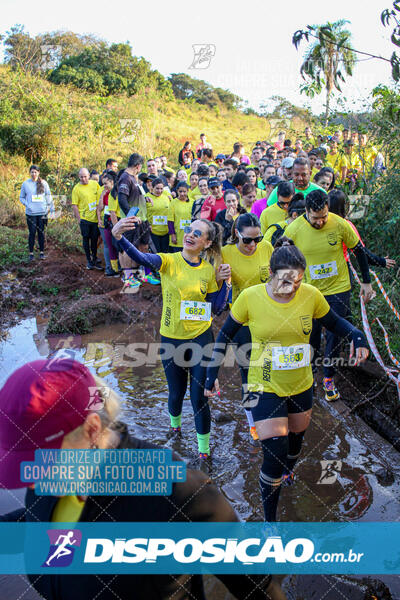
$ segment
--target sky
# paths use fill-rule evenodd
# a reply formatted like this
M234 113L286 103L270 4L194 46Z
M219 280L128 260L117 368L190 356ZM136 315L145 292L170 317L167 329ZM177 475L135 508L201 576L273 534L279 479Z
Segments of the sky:
M1 33L17 23L23 24L30 35L63 29L81 33L92 33L110 42L130 42L134 55L143 56L164 75L183 72L216 86L228 89L248 102L255 110L262 104L272 107L268 99L274 95L283 96L296 105L309 107L316 113L323 112L325 98L323 94L311 101L298 91L302 81L299 70L307 43L303 42L299 50L295 49L291 41L294 32L309 25L331 22L344 18L350 21L348 27L353 33L353 48L389 58L395 48L390 41L391 28L381 26L380 15L383 9L392 7L391 0L376 0L372 3L356 0L336 0L332 2L302 0L281 2L268 0L253 0L248 4L242 1L195 3L179 0L164 2L134 2L122 0L114 4L101 0L71 0L58 6L53 0L38 0L33 4L27 0L2 0ZM342 88L341 98L348 110L359 110L370 103L370 92L377 84L391 84L389 63L360 56L352 77ZM195 44L202 45L210 44L214 54L207 68L192 68Z

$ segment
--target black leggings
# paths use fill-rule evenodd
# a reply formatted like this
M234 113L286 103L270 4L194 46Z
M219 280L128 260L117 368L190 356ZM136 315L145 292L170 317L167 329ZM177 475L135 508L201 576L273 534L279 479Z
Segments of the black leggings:
M263 461L260 472L260 487L265 518L266 521L275 521L279 497L283 476L291 473L299 457L305 431L295 433L290 431L288 436L278 436L266 439L261 441L263 453ZM272 418L287 417L291 414L304 412L312 408L312 397L313 387L299 394L285 397L280 397L272 393L265 393L261 394L253 393L249 394L252 405L252 412L255 422Z
M33 253L36 234L37 231L38 238L39 248L42 253L44 250L44 240L45 242L44 232L45 226L47 223L46 215L26 215L27 223L29 231L28 243L29 247L29 252Z
M162 236L151 233L151 238L153 242L156 252L157 253L168 253L169 249L169 234L163 235Z
M92 222L81 219L80 222L80 228L83 242L83 246L87 260L88 261L95 261L97 257L97 244L100 233L98 227L97 222Z
M206 377L207 364L210 360L214 338L210 326L205 332L193 339L175 339L161 336L161 344L172 344L175 349L173 357L161 359L167 380L169 393L168 400L168 410L171 415L177 416L181 414L184 397L187 389L188 373L190 377L190 397L193 409L197 434L206 434L210 432L211 420L208 398L204 396L204 385ZM209 344L208 353L204 354L202 349ZM177 350L184 344L188 346L181 351Z

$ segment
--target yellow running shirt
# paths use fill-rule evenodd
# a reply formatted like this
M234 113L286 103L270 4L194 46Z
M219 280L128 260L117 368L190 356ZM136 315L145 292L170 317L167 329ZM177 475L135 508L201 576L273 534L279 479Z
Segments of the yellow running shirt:
M202 259L200 266L190 266L185 260L180 252L170 254L160 253L162 263L159 270L161 277L163 305L160 330L161 335L171 338L180 339L192 339L200 335L211 326L211 305L205 299L207 294L219 291L215 278L215 271L211 264Z
M331 167L334 170L335 174L341 172L342 154L338 152L334 154L328 153L325 160L326 160L327 166Z
M117 218L120 218L121 214L120 213L120 208L118 200L118 198L113 198L110 191L110 193L108 197L108 207L107 214L109 214L111 210L112 211L116 213Z
M80 183L75 185L72 191L72 205L77 205L81 219L91 222L97 223L97 218L96 209L101 193L102 189L97 182L93 180L89 180L88 184L84 185Z
M197 185L193 190L189 189L188 191L188 195L189 199L193 202L199 198L202 197L202 194L199 189Z
M147 218L150 225L152 233L158 236L162 236L168 234L168 223L167 225L169 207L170 203L170 198L167 192L163 191L159 197L147 192L146 196L153 201L153 206L151 203L147 203Z
M73 523L78 522L84 507L85 502L78 499L77 496L66 496L62 497L58 500L53 512L51 520L53 522L69 522Z
M327 222L322 229L317 229L311 226L304 215L296 219L286 228L285 235L294 241L306 258L307 266L305 273L305 281L319 289L325 295L330 295L350 290L351 287L348 268L343 253L343 242L350 249L354 248L359 242L359 238L349 223L334 213L329 213Z
M283 220L287 217L287 211L279 207L277 203L269 206L262 212L260 217L261 229L263 236L266 231L271 224L277 223Z
M191 211L193 203L193 199L186 202L175 198L170 203L168 214L168 221L172 221L174 223L175 231L177 238L177 243L175 244L171 242L171 236L170 239L170 245L174 247L182 247L183 243L184 227L191 224Z
M249 391L268 392L283 396L299 394L311 387L313 380L309 342L313 318L321 318L329 312L330 308L322 294L311 285L301 284L293 299L286 303L279 303L269 297L264 283L244 290L234 304L231 311L235 320L249 325L252 341L252 347L248 380Z
M266 282L269 276L269 264L271 255L273 251L272 245L268 242L264 240L257 244L257 248L253 254L248 256L239 251L235 244L228 244L222 247L222 257L223 263L229 264L231 268L232 284L232 302L235 302L242 290L255 285Z

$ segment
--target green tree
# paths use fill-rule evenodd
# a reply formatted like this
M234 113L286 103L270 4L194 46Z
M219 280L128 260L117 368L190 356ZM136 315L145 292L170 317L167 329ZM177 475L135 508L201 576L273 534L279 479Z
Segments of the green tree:
M347 20L341 20L323 25L307 26L308 31L299 30L294 33L292 41L297 49L304 37L308 42L310 37L316 38L307 49L300 71L302 77L307 81L308 85L301 89L311 96L321 92L325 86L326 92L325 125L327 125L330 107L330 101L334 89L341 91L340 82L345 82L345 76L351 76L356 60L355 54L351 44L351 32L345 28Z
M200 104L215 107L220 104L231 110L236 109L240 106L241 99L230 91L220 88L216 88L204 81L193 78L184 73L173 73L168 79L171 84L173 92L176 98L184 100L190 100Z
M80 53L71 56L61 61L57 68L49 73L49 80L57 84L72 84L81 89L103 96L125 93L130 96L136 94L142 89L153 88L161 92L166 96L172 97L171 86L159 72L151 69L151 64L142 57L136 57L132 55L132 49L128 43L113 44L109 46L104 42L100 42L99 44L84 48Z
M26 72L34 72L39 69L42 59L42 54L40 41L32 38L24 29L24 26L17 24L7 31L4 37L5 63L7 63L13 68L19 68Z
M397 0L393 2L393 9L385 9L381 14L381 21L384 26L388 26L389 24L394 22L394 27L392 31L391 40L395 46L400 47L400 2ZM400 81L400 59L396 52L393 52L390 61L392 68L392 76L395 81Z

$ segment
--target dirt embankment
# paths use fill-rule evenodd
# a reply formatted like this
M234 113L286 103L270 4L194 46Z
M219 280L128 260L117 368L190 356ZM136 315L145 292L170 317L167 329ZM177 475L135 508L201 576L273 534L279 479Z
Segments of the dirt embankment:
M78 253L64 253L49 240L45 261L38 260L17 266L10 265L9 270L1 275L0 302L1 302L0 323L2 331L22 318L39 315L49 320L48 329L49 333L88 333L97 325L109 324L116 321L130 323L144 316L156 303L160 306L161 300L160 286L143 285L136 295L119 294L123 284L119 278L106 277L103 271L87 271L84 256Z

